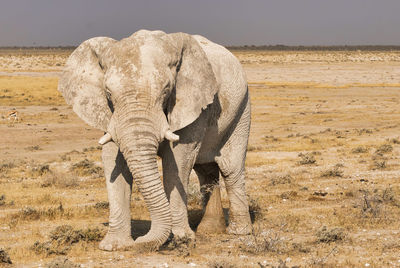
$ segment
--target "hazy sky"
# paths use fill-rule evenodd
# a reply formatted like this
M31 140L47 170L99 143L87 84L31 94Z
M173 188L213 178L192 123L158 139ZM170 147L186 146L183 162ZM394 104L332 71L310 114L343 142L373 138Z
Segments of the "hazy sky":
M140 29L158 29L168 32L185 32L204 35L211 40L226 45L276 44L295 45L352 45L365 44L400 45L400 0L247 0L100 0L0 0L0 46L61 45L76 45L91 37L98 36L107 36L120 39Z

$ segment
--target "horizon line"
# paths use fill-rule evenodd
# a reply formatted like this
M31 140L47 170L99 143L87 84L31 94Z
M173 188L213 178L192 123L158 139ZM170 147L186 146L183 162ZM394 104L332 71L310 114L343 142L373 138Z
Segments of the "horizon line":
M228 49L235 50L243 49L244 50L300 50L320 50L324 51L335 50L362 50L360 51L372 50L384 51L391 50L400 50L400 45L337 45L292 45L277 44L273 45L229 45L223 46ZM79 46L71 45L48 46L44 45L35 45L33 46L0 46L0 49L56 49L74 49Z

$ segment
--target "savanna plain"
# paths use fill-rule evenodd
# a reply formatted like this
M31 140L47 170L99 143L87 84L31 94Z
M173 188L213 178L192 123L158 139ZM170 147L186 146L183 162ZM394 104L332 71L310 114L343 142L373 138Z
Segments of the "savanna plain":
M249 236L235 236L224 234L197 236L196 241L169 241L157 252L140 253L128 251L105 252L98 249L98 244L107 230L108 218L108 202L101 162L101 147L96 143L103 133L84 124L66 104L57 90L58 77L72 49L0 49L0 266L35 267L111 267L376 267L400 267L400 51L303 51L231 50L241 62L247 74L252 106L252 124L246 164L247 179L246 184L254 230ZM150 226L149 215L139 192L134 185L131 205L133 232L135 238L146 233ZM201 217L200 197L197 179L193 172L189 189L190 224L195 228ZM223 208L229 207L222 182Z

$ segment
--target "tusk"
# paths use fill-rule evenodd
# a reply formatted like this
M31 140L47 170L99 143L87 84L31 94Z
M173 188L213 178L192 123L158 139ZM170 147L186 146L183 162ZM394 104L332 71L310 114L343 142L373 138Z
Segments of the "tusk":
M168 140L174 142L179 141L179 136L175 134L170 130L167 130L165 133L164 137Z
M99 139L98 143L102 145L103 145L112 140L112 137L110 133L109 135L108 131L106 134Z

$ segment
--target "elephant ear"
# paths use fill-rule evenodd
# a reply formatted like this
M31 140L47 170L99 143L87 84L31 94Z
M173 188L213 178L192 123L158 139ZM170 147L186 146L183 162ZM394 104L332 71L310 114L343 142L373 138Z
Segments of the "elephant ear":
M218 87L215 75L205 53L197 41L190 35L182 33L170 34L170 38L175 42L175 47L182 48L181 54L181 59L178 66L175 84L175 89L171 94L168 104L168 119L171 131L175 131L183 128L190 124L198 118L203 110L214 101L214 97L218 90Z
M105 51L115 40L105 37L96 37L83 42L79 47L75 49L68 59L64 70L59 80L58 89L64 97L67 103L72 106L75 113L88 124L93 127L106 131L112 112L110 108L104 87L104 72L100 62L100 57Z

